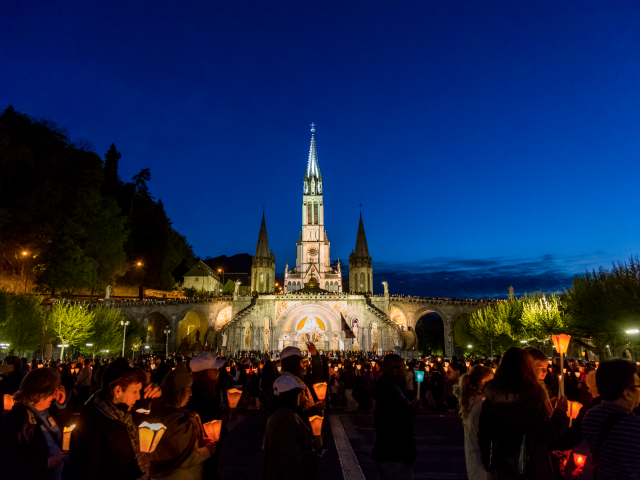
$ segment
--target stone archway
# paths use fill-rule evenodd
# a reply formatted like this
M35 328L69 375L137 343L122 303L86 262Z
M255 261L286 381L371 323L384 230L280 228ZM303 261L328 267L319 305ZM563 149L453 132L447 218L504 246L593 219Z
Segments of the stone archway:
M169 319L163 314L159 312L151 312L148 317L147 332L147 338L146 342L150 345L152 350L164 348L166 341L166 335L164 332L170 325Z
M417 321L415 327L415 332L417 339L417 349L421 354L428 355L438 355L443 356L447 354L445 324L444 319L436 312L430 311L424 313Z
M306 350L306 342L313 342L319 350L330 350L333 344L337 344L335 336L341 333L340 312L329 305L319 304L302 304L284 312L275 322L273 338L278 338L278 349L288 345L295 346Z
M227 306L220 311L217 316L215 322L215 327L216 331L218 331L231 320L232 316L232 306Z
M183 319L178 324L177 333L178 352L185 352L189 351L194 352L203 350L203 346L208 327L208 323L206 317L200 312L192 311L186 313Z

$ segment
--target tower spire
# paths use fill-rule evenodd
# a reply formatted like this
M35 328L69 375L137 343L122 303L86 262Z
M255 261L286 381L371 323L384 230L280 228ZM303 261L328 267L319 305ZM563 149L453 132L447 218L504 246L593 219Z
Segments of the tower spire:
M365 232L362 219L362 215L360 212L360 217L357 235L355 250L355 257L369 257L368 245L367 244Z
M270 252L265 219L265 215L263 211L262 223L261 224L255 255L256 258L266 258L270 257Z

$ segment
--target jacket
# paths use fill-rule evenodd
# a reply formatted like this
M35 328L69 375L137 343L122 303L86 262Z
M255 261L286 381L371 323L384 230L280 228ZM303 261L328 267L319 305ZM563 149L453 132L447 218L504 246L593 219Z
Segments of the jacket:
M556 437L556 433L566 421L566 413L557 410L550 416L543 401L538 398L509 394L495 385L493 380L485 385L483 392L486 398L483 403L479 421L478 440L483 464L489 469L490 460L492 465L491 473L498 479L515 479L520 477L511 473L505 464L510 459L515 458L522 443L523 435L526 435L526 446L528 454L527 468L525 478L533 480L556 480L548 450ZM492 445L495 446L492 459Z
M41 429L42 420L22 404L16 404L11 411L7 412L0 429L0 480L47 480L49 449L45 436ZM62 430L66 418L64 411L57 409L53 404L49 411L54 420Z
M135 480L143 475L138 466L135 452L130 442L126 427L118 421L109 419L96 408L93 397L84 405L80 419L71 436L69 459L62 476L66 480L82 480L86 479L99 480ZM137 421L134 418L134 423L139 424L144 420Z
M374 421L376 437L372 451L372 460L379 462L399 462L409 465L413 465L417 455L414 438L413 427L413 418L415 413L403 391L390 377L383 375L377 381L373 389L372 395L376 400L374 411Z
M316 480L319 458L313 451L312 446L313 436L311 430L295 412L285 407L280 407L268 418L264 440L263 480Z

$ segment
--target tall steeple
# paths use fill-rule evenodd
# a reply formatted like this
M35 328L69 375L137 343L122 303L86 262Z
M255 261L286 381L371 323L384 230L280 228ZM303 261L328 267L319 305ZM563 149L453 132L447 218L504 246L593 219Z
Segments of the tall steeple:
M262 223L260 229L255 255L256 258L267 258L270 256L270 252L267 233L264 213L263 211Z
M312 134L307 167L304 178L303 193L306 195L313 194L311 195L322 194L322 177L319 166L315 140L314 136L315 130L315 124L311 123L311 130Z
M349 291L352 293L372 293L373 286L372 273L372 259L369 254L361 212L360 215L359 224L358 228L355 248L349 257L349 274L350 278Z
M369 253L361 213L360 212L360 217L358 229L357 234L355 250L354 252L356 257L369 257Z
M275 256L270 250L268 240L264 211L255 254L252 264L251 291L261 293L272 293L275 289Z

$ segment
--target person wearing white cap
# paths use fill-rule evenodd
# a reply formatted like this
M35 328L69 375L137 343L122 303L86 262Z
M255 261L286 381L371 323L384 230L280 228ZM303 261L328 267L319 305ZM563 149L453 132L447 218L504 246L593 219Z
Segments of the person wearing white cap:
M280 355L282 371L282 376L294 378L298 384L302 386L310 386L323 381L322 361L313 343L307 344L311 357L311 368L309 372L309 359L303 354L299 348L291 346L284 348ZM320 410L323 410L323 402L318 402L312 389L305 389L299 398L298 413L307 418L310 416L318 414Z
M192 395L185 408L196 412L204 424L213 420L223 420L220 441L215 452L204 463L204 471L203 478L219 478L218 469L218 463L220 448L228 434L226 423L226 412L221 405L225 395L221 388L217 388L221 369L226 365L226 359L216 359L209 353L205 352L193 358L189 365L193 377Z
M302 385L292 376L281 376L275 380L273 387L274 391L273 412L267 422L264 440L263 480L314 480L317 476L319 457L315 452L320 450L321 442L319 437L314 437L310 428L296 412L302 395L309 389Z

